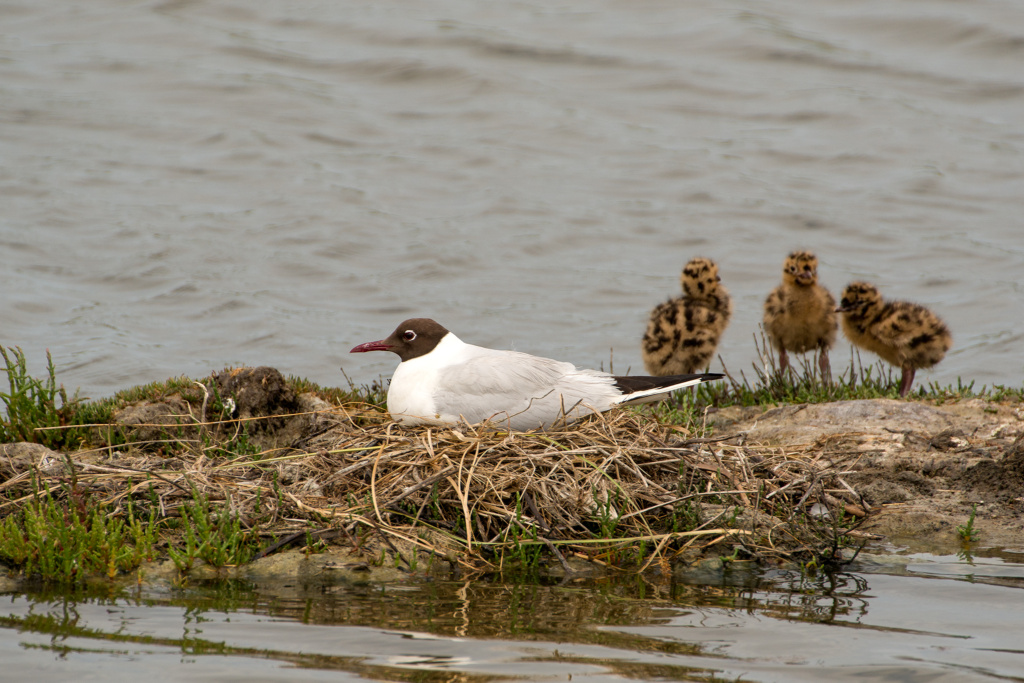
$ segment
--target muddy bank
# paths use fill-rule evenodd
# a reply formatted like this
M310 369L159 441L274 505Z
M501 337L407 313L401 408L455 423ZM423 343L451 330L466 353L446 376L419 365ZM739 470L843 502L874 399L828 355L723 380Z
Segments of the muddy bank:
M823 404L783 406L771 409L730 407L713 413L716 434L734 434L749 449L766 452L779 448L811 460L828 460L842 465L845 480L864 500L870 513L861 530L878 536L876 543L892 548L935 553L956 553L963 545L955 528L966 523L974 505L977 512L975 524L979 533L976 547L1024 547L1024 407L1017 403L1001 404L975 399L941 405L884 399L876 399Z

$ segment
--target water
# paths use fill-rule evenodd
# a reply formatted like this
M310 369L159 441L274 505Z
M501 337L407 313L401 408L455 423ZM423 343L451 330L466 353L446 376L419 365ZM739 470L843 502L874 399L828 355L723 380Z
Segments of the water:
M11 680L135 680L156 675L160 680L293 680L490 681L515 679L535 681L722 680L769 681L973 681L1019 680L1024 672L1024 652L1020 645L1024 614L1019 608L1024 568L1012 554L1008 559L913 556L886 568L811 579L779 570L760 575L730 572L712 584L653 583L637 578L572 581L557 586L460 580L362 586L291 582L270 586L238 582L113 593L37 591L0 597L0 655Z
M339 365L359 384L390 373L397 361L388 354L347 356L353 344L383 337L407 316L433 316L469 342L551 356L589 366L641 369L639 342L650 307L678 291L678 270L694 254L715 257L735 298L735 317L719 350L731 371L750 370L763 298L779 279L782 259L794 247L818 252L822 280L835 293L853 278L875 281L887 295L927 303L948 321L956 343L946 361L918 381L1021 384L1024 158L1024 6L1015 1L799 2L789 0L673 3L655 2L267 2L34 2L15 0L0 7L0 296L1 344L23 346L38 373L50 348L62 382L92 397L177 374L200 376L229 364L264 364L329 385L344 385ZM849 345L839 342L834 363L846 363Z

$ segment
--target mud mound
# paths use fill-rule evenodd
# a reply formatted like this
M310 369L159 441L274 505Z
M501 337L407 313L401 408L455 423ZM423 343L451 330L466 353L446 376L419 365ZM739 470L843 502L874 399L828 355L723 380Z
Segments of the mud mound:
M756 408L726 408L713 417L718 432L737 431L748 448L804 449L810 458L844 463L843 481L859 493L873 513L863 529L886 537L898 543L933 552L947 545L954 553L960 544L955 528L965 522L973 506L977 505L982 543L993 546L1024 543L1024 410L1017 404L996 404L977 399L937 406L923 403L879 399L812 405L783 406L763 412Z
M984 460L966 470L954 480L963 488L982 495L992 502L1009 503L1021 500L1024 495L1024 433L1013 442L1002 458L998 460Z
M260 366L253 368L245 367L228 370L213 374L213 380L221 397L231 397L235 404L235 413L238 418L245 419L286 415L291 415L300 411L300 405L296 394L279 371L273 368ZM269 421L260 421L261 428L267 428Z

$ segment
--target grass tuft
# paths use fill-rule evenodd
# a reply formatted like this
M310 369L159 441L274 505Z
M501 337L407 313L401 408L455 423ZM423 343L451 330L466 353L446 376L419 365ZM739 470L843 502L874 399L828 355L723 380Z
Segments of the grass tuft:
M47 350L47 377L41 380L28 374L25 355L19 347L0 347L0 354L3 358L9 386L8 392L0 392L0 398L4 405L5 418L0 421L0 442L24 441L38 443L53 449L57 449L76 446L87 438L88 429L59 429L65 427L83 423L77 392L70 400L63 385L58 385L55 376L55 366Z
M192 502L181 506L180 511L183 533L183 549L169 547L170 557L179 571L185 572L192 568L197 558L215 567L235 566L247 563L259 550L259 537L257 531L243 529L240 514L231 511L229 501L217 510L205 495L193 489Z
M0 559L19 568L28 576L63 583L74 583L96 575L105 575L110 578L135 569L144 562L153 558L157 532L155 515L151 512L145 520L135 514L134 506L129 503L126 511L120 516L114 516L103 503L93 503L90 497L73 486L65 491L68 496L59 502L48 490L36 491L27 504L14 514L8 515L0 525Z

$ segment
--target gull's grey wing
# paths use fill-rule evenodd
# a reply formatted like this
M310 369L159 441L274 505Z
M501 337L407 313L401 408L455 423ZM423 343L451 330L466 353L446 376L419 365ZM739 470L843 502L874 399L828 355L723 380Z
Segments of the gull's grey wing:
M435 405L443 418L454 420L461 418L472 424L491 419L496 423L506 423L514 429L527 429L549 426L565 413L570 415L591 412L581 404L597 410L604 410L611 406L610 398L615 393L611 377L602 373L577 370L572 364L510 351L494 351L477 347L476 355L462 363L444 368L440 371L438 387L434 395Z

